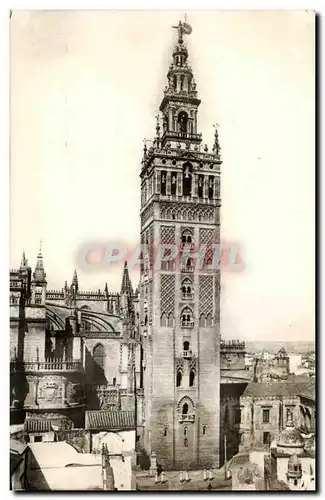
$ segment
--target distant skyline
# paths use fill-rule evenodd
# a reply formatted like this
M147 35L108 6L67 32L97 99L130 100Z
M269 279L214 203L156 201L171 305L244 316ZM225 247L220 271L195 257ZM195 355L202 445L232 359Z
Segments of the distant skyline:
M101 242L124 241L131 245L139 243L140 182L139 177L144 138L152 139L155 134L155 119L162 97L176 33L171 27L184 17L184 12L160 11L13 11L11 22L11 267L19 267L23 248L33 268L41 239L49 288L62 288L65 280L71 283L78 246L90 241ZM213 125L218 122L222 155L222 238L241 246L245 265L243 272L222 274L221 331L223 337L256 340L312 341L314 337L315 202L314 195L315 172L314 85L314 12L299 11L190 11L187 16L193 31L186 41L200 99L198 131L203 133L203 141L211 150L214 132ZM119 292L122 275L122 264L113 268L88 273L77 268L81 289L103 289L106 281L110 291ZM139 271L130 270L134 288L138 283Z

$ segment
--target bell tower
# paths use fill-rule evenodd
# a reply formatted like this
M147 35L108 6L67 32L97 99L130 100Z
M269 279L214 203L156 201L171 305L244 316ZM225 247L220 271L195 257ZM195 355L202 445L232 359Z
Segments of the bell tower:
M141 269L140 300L140 318L143 353L144 409L144 446L149 454L156 453L158 462L166 469L190 469L219 466L220 310L220 272L213 258L213 245L220 242L220 152L217 126L212 151L202 144L202 136L198 131L198 110L200 103L192 70L188 62L188 51L183 38L193 31L188 24L180 21L177 27L178 37L172 54L173 59L167 74L167 84L157 117L156 136L148 148L145 140L141 172L141 241L147 250Z

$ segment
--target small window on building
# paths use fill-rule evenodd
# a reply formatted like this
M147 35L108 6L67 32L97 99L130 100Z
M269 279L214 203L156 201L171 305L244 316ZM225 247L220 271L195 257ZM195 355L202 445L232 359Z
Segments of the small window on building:
M42 436L35 436L34 438L34 442L42 442Z
M188 351L190 347L190 343L187 341L186 340L183 344L183 349L184 351Z
M186 447L187 449L188 445L188 439L186 438L184 438L184 447Z
M168 430L168 429L166 426L164 429L164 435L166 438Z
M179 387L181 386L182 382L182 374L179 370L177 373L176 382L176 386Z
M114 376L113 381L113 386L117 385L116 384L116 379Z
M182 414L185 415L189 414L188 413L188 404L186 403L184 403L182 410Z
M270 433L268 432L264 432L263 435L263 444L266 445L270 445Z
M192 387L195 385L195 375L194 371L192 371L190 372L189 381L189 386Z
M35 303L37 304L41 304L42 302L42 293L35 293Z
M206 435L207 430L207 426L205 425L203 425L202 431L203 435Z
M298 483L297 479L294 479L294 484L296 487Z
M269 423L270 421L270 410L268 409L263 409L263 423Z
M187 436L187 430L188 430L186 426L184 428L184 436Z

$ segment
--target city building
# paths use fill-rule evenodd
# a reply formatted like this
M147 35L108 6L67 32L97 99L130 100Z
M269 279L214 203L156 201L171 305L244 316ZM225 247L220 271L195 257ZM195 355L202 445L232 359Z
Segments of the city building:
M290 373L290 359L284 347L282 347L275 356L269 353L263 353L262 355L255 358L254 371L254 378L255 382L262 382L268 380L286 380Z
M198 124L198 112L200 101L192 69L189 64L187 47L184 42L184 34L188 33L187 23L178 25L178 40L174 47L171 63L167 73L167 84L160 106L162 129L158 118L155 138L149 148L145 145L141 171L141 241L150 250L141 270L140 293L140 328L144 354L145 425L144 430L144 446L148 454L155 453L163 469L197 468L219 464L220 309L220 273L212 264L213 258L212 244L220 242L220 150L217 127L213 149L209 151L207 145L203 146ZM206 249L202 264L197 266L196 253L204 244ZM155 257L160 248L162 254L158 268ZM170 253L171 245L179 251L177 256ZM154 245L160 243L159 249Z

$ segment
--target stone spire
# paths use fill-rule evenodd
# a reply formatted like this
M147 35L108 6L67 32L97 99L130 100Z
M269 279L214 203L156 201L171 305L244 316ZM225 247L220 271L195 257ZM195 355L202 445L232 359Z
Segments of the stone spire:
M74 272L72 280L72 285L74 285L77 289L78 287L78 278L76 270L74 270Z
M28 261L25 255L25 250L23 250L22 258L21 262L21 266L19 267L28 267Z
M46 280L46 276L43 263L43 259L41 247L41 241L35 268L33 275L33 280L36 281L41 282L45 282Z
M125 261L123 273L121 289L121 295L124 294L126 294L130 296L133 296L133 289L132 284L130 279L129 274L127 263L127 261Z

